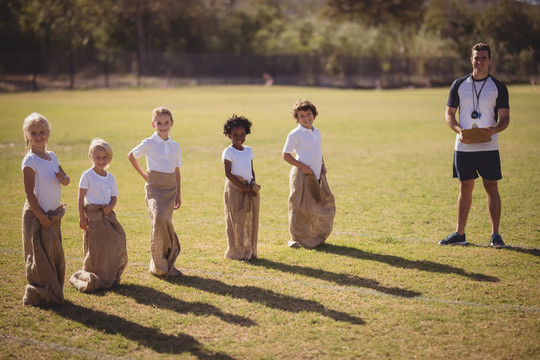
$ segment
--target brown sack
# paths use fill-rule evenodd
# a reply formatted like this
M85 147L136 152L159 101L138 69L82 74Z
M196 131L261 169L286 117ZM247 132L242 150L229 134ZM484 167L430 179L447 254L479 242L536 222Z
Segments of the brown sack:
M176 173L163 173L155 171L149 171L147 182L145 187L146 193L146 201L152 226L151 235L151 251L150 272L159 276L170 276L178 275L181 273L173 266L180 252L180 244L172 223L172 218L177 192Z
M332 231L336 209L334 196L331 192L325 176L321 173L320 184L314 174L304 175L297 167L293 167L290 174L289 217L289 225L291 236L289 246L293 245L297 243L306 248L312 248L324 243Z
M62 244L61 225L61 219L64 215L66 206L63 204L53 211L52 210L47 213L52 223L48 229L44 229L26 201L23 210L22 220L23 246L24 255L26 266L26 275L28 283L23 298L23 305L35 305L62 304L64 300L63 290L65 271L65 262Z
M257 257L257 244L259 217L259 210L260 198L258 194L260 186L254 182L251 185L253 190L257 192L257 197L249 197L248 194L241 190L228 179L226 179L224 191L224 200L226 231L228 247L225 253L225 258L239 260L249 260ZM236 176L239 181L244 184L249 184L243 177Z
M114 211L107 215L103 213L104 205L87 204L85 207L85 213L89 222L89 228L84 232L83 239L83 251L84 257L83 268L71 276L70 281L73 286L82 292L91 292L101 288L110 288L116 283L120 283L120 278L128 262L126 246L126 236L124 230L116 218Z

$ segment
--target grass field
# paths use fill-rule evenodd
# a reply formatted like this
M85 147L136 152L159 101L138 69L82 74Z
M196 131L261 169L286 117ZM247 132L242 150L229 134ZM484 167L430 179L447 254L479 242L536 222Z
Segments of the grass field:
M0 159L2 202L0 209L0 358L40 359L59 358L137 358L314 359L392 358L399 359L539 359L540 351L540 94L527 86L511 86L511 125L500 137L503 178L499 185L503 206L501 233L509 248L498 251L488 247L490 227L483 188L478 182L466 232L471 247L439 247L437 241L455 229L457 181L450 176L454 136L443 120L448 89L370 91L311 88L237 86L0 94ZM91 138L98 136L110 141L115 153L110 169L121 189L116 212L127 233L130 262L118 287L93 294L79 294L67 281L63 291L67 302L59 308L22 307L21 300L26 284L21 242L20 218L24 197L20 164L25 152L21 127L24 117L35 110L44 114L53 125L48 149L54 150L72 182L61 194L69 209L62 223L67 279L82 266L82 232L78 227L76 200L79 176L90 164L86 154ZM144 201L143 181L127 161L127 152L151 133L150 112L159 104L171 108L176 119L170 135L182 145L182 206L173 219L183 249L176 263L186 276L165 280L149 275L149 222ZM334 231L325 245L315 250L288 249L287 206L289 165L282 160L281 151L287 134L296 124L289 114L295 99L302 97L312 100L321 112L314 124L321 130L329 183L336 198L337 212ZM225 177L220 155L229 142L222 134L222 123L233 113L247 116L255 124L245 143L255 150L254 166L261 189L259 259L249 263L224 260L226 246L222 194Z

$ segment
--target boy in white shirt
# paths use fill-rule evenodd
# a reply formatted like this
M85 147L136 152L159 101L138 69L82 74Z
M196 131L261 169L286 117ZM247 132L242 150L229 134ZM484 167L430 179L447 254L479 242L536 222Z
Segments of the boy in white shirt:
M293 166L290 173L289 224L291 238L288 243L289 247L297 248L301 247L312 248L324 243L332 231L335 212L335 202L334 197L329 188L326 178L326 172L321 147L321 135L319 130L312 125L318 113L316 108L309 100L301 99L294 104L292 115L299 124L295 129L288 134L283 150L283 159ZM296 159L291 153L296 152Z
M180 252L180 245L172 223L173 210L180 208L181 202L181 179L179 167L182 166L180 145L170 138L169 132L174 123L171 111L163 107L158 107L152 111L152 125L157 131L150 137L145 139L129 153L128 157L133 166L145 180L146 201L152 223L151 240L151 250L152 258L150 262L150 273L164 277L181 275L180 271L173 266ZM147 172L142 169L137 159L143 155L147 158Z

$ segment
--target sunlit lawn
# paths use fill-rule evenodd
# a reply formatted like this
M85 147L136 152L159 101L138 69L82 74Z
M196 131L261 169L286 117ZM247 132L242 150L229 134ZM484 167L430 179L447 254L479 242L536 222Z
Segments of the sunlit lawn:
M455 229L457 180L450 178L454 136L443 120L448 89L374 91L284 87L237 86L0 94L0 186L2 190L0 264L0 358L84 358L101 357L152 358L156 357L264 359L335 358L405 358L514 359L538 358L540 351L540 221L540 95L527 86L510 86L511 126L500 135L503 180L499 182L503 206L501 233L510 248L501 251L488 248L490 227L482 183L477 184L467 230L469 247L439 247L437 241ZM20 304L26 283L20 233L20 218L24 197L20 164L25 152L21 127L24 117L35 110L44 114L53 125L48 148L56 153L72 182L61 194L69 209L62 225L68 279L82 264L82 232L78 227L76 200L79 175L91 165L86 154L92 137L102 137L112 144L115 156L109 170L114 174L121 189L116 214L126 230L130 262L118 287L94 294L80 294L65 280L65 306L50 309L26 308ZM144 201L143 181L127 161L127 152L154 131L150 125L151 109L160 105L171 108L175 121L170 135L182 146L182 206L173 219L183 250L176 264L186 275L178 279L164 280L149 275L149 222ZM334 230L326 245L316 250L288 249L287 206L289 165L282 160L281 152L287 133L296 125L289 112L296 99L303 97L313 101L320 113L315 122L323 137L323 152L337 208ZM226 246L222 194L225 177L220 153L230 143L222 133L223 122L233 113L248 117L254 124L246 142L255 152L254 166L261 189L259 259L250 263L224 260Z

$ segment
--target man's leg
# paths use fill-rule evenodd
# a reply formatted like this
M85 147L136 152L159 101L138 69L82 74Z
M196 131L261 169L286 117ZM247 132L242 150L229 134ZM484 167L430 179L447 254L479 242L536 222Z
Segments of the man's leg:
M469 179L471 180L460 181L460 184L458 200L458 206L457 225L456 232L461 235L464 234L469 212L472 204L472 195L474 187L474 179Z
M497 180L488 180L484 179L483 182L487 197L488 208L492 227L492 234L498 234L499 230L501 211L501 201L500 196L498 190L498 184Z

